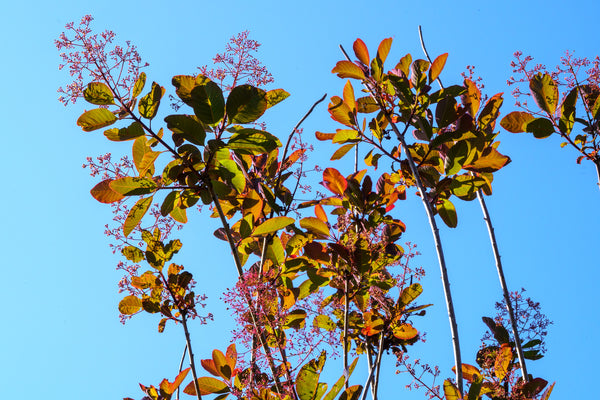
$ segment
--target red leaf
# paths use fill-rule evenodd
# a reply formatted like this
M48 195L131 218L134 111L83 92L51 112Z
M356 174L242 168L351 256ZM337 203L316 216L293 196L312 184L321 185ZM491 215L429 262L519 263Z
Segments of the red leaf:
M116 192L111 189L109 184L111 181L111 179L106 179L99 183L90 190L91 195L98 201L106 204L115 202L120 200L124 198L124 196Z

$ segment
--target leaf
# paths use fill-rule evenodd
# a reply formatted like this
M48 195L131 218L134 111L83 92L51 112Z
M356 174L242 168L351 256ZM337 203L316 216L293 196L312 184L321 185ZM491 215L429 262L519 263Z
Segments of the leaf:
M457 225L457 216L455 208L453 204L449 200L445 199L440 199L436 204L436 208L440 216L446 225L451 228L455 228Z
M171 130L174 133L178 134L189 142L196 145L203 146L206 138L206 133L203 126L195 116L185 115L169 115L164 119L167 124L167 128Z
M153 119L156 115L161 99L166 90L155 82L153 82L150 92L140 99L138 106L139 111L141 116L148 119Z
M420 296L423 291L422 286L418 283L414 283L408 287L403 289L400 295L398 303L401 307L405 307L413 301L419 296Z
M227 146L231 149L254 155L269 153L282 145L277 137L265 131L249 128L238 130L228 141Z
M362 80L366 78L362 69L351 61L344 60L336 63L336 66L332 69L331 73L337 73L338 77L343 78L352 78Z
M313 320L313 326L328 331L333 331L336 329L336 325L334 321L327 315L317 315Z
M161 382L160 387L161 390L170 395L174 393L176 389L177 389L186 377L190 369L191 368L186 368L180 372L172 383L165 379Z
M346 180L336 169L332 168L326 168L323 173L323 183L325 187L335 194L343 196L348 184Z
M439 101L436 107L435 116L436 122L441 129L455 122L458 117L458 113L457 102L455 98L448 96Z
M124 196L144 195L153 193L157 188L156 183L151 179L139 177L124 177L117 179L113 180L109 182L110 189Z
M284 216L278 216L267 220L255 228L251 236L262 236L267 235L273 233L290 225L295 221L293 218Z
M328 106L328 110L331 115L331 118L340 123L350 127L354 127L355 122L355 118L354 114L352 110L341 98L337 96L333 96L329 105Z
M208 372L215 376L221 376L221 375L217 369L215 363L212 359L202 359L201 362L202 367Z
M110 105L114 104L114 97L112 92L110 88L105 84L101 82L90 82L87 86L83 91L83 95L85 100L90 103L96 105Z
M475 83L469 79L465 79L464 84L466 91L461 98L463 105L468 109L471 116L475 118L479 109L481 100L481 93L479 89Z
M200 391L200 395L207 395L216 393L220 394L230 392L229 387L222 381L212 377L201 377L196 380L198 387ZM193 380L185 387L184 392L189 395L196 396L196 389Z
M438 78L444 67L449 53L445 53L440 55L433 61L429 70L429 82L430 84Z
M482 375L478 368L474 366L469 364L463 363L461 368L463 376L463 378L467 380L470 383L474 380L476 376L480 376ZM452 368L452 372L456 372L456 369L454 365Z
M339 400L358 400L361 394L363 387L360 385L354 385L349 387L340 395Z
M315 136L318 140L323 141L325 141L332 140L335 135L335 133L325 133L318 131L315 132Z
M512 359L512 351L510 345L506 344L502 344L497 354L494 366L494 371L497 378L502 381L508 372L508 367Z
M77 123L78 126L82 127L82 130L88 132L92 131L108 126L112 125L117 119L115 115L107 109L103 108L99 108L91 110L85 112L78 118Z
M195 114L200 121L209 125L214 125L220 121L224 117L225 109L225 101L222 91L217 84L211 81L209 81L204 84L195 86L190 93L190 104L192 105Z
M360 134L357 130L343 129L337 129L335 135L332 140L332 143L338 143L338 144L350 142L355 142L360 141Z
M282 89L274 89L266 92L265 98L267 103L267 109L279 103L289 97L290 95L288 92Z
M183 224L187 223L188 219L187 218L186 210L183 208L176 206L170 213L169 215L176 221Z
M532 77L529 83L529 86L534 99L539 108L551 115L553 115L558 105L559 97L558 88L556 83L548 73L543 74L540 72L533 77Z
M511 161L510 157L503 155L499 152L493 147L487 147L482 153L475 161L468 165L463 166L464 169L476 172L485 173L489 173L494 172L502 168L510 163Z
M334 385L330 391L324 396L322 400L334 400L335 398L341 390L345 383L347 379L343 374ZM353 372L358 361L358 356L351 364L348 369L348 379Z
M493 130L495 126L495 122L499 114L500 108L503 102L502 93L498 93L491 97L487 102L477 119L481 130Z
M122 249L122 253L128 260L133 262L136 263L140 262L145 259L144 254L144 252L140 249L134 246L127 246Z
M345 144L336 150L329 160L333 160L332 161L340 159L347 154L350 150L356 146L356 144Z
M244 124L253 122L260 118L263 115L267 108L266 93L261 89L246 84L234 87L227 98L226 107L227 115L230 122Z
M552 123L549 119L545 118L536 118L527 123L526 128L527 132L533 133L534 137L540 139L546 138L550 136L554 133L554 127Z
M401 340L409 340L414 338L418 335L418 331L410 324L406 323L402 323L392 327L392 334L397 338Z
M377 57L380 61L380 65L383 66L383 65L386 60L392 45L392 38L384 38L380 43L378 47L377 56Z
M214 365L220 376L226 379L230 379L233 371L227 362L225 355L219 350L215 349L212 353L212 357Z
M124 196L117 192L113 191L110 187L111 179L107 179L102 181L93 187L90 191L91 195L99 202L107 204L115 202L120 200L124 198Z
M296 390L300 400L314 400L317 390L319 377L325 361L325 352L323 351L318 359L314 359L302 366L296 377Z
M467 399L470 400L479 400L480 398L481 391L483 382L483 379L481 375L475 375L471 381L471 385L468 392Z
M359 38L357 38L353 44L353 49L356 56L361 63L365 65L369 65L370 60L369 53L367 47L363 41Z
M561 113L560 118L558 124L561 132L568 135L571 131L573 127L575 119L575 107L578 95L578 88L574 87L570 92L563 101L561 108Z
M446 379L443 385L443 389L445 397L446 400L458 400L462 399L462 397L460 393L454 384L448 379Z
M504 129L510 132L515 133L526 132L527 124L535 118L534 116L529 113L525 112L518 111L514 111L505 116L501 121L500 124Z
M132 315L140 311L142 306L141 300L135 296L129 295L122 299L119 303L118 309L121 314L128 315Z
M356 100L356 108L358 113L371 113L377 111L379 111L379 107L377 103L372 97L368 96L366 97L361 97L357 99Z
M139 199L129 212L123 225L123 233L125 237L129 236L129 235L139 223L149 208L152 202L153 197L151 195L150 197L144 198Z
M300 329L304 327L307 315L306 311L299 309L291 311L286 317L284 324L284 328L289 329L289 328Z
M112 128L105 131L104 134L106 138L112 141L127 141L144 135L144 130L142 126L139 122L135 121L129 127L123 128Z
M300 226L305 229L321 238L329 238L330 234L329 228L326 223L319 219L314 217L307 217L300 220Z
M138 97L141 93L145 85L146 81L146 76L145 72L141 72L136 81L133 88L132 93L132 98L134 98Z

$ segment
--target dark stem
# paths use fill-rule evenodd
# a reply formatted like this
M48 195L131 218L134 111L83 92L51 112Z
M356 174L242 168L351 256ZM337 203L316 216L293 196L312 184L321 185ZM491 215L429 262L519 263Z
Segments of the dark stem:
M197 399L202 400L198 383L198 378L196 373L196 369L195 365L194 356L191 345L191 341L187 324L186 311L180 311L182 317L181 319L184 330L189 359L194 381L194 386L196 391Z
M348 330L349 308L349 296L348 292L349 284L349 279L346 272L344 284L344 317L343 344L344 348L343 359L344 369L345 385L345 389L348 389L349 385L349 379L348 356Z
M185 359L185 355L186 355L188 349L187 342L183 352L180 363L179 368L179 372L180 374L183 368L183 364ZM180 386L178 386L177 391L177 399L181 398L180 397Z

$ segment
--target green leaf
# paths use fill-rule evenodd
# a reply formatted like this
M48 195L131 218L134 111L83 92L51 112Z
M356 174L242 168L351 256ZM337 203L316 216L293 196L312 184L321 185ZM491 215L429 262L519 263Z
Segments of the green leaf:
M457 102L454 97L445 97L439 101L436 107L435 116L436 122L440 128L445 127L453 123L457 120L458 116Z
M287 329L292 328L296 329L300 329L304 327L307 314L306 311L299 309L290 312L286 317L284 324L284 328Z
M128 216L127 216L123 226L123 233L125 237L129 236L129 235L139 223L149 208L152 202L153 197L151 195L150 197L144 198L139 199L129 212Z
M110 188L111 179L106 179L96 185L92 188L90 192L93 197L98 201L102 203L109 204L121 200L124 196L116 192Z
M275 232L286 227L296 221L292 218L284 216L278 216L267 220L255 228L251 236L262 236L270 234Z
M461 140L453 145L448 151L446 158L444 162L444 167L446 175L453 175L459 172L463 167L463 165L467 165L473 158L476 154L476 149L472 148L470 142L466 140Z
M126 315L132 315L140 311L142 307L142 303L140 299L135 296L131 295L127 296L120 301L118 307L120 313Z
M401 307L405 307L413 301L419 296L420 296L423 291L422 286L418 283L414 283L408 287L403 289L400 296L399 300L399 304Z
M319 378L325 361L326 354L324 350L318 359L311 360L300 369L296 378L296 390L300 400L314 400L317 391Z
M457 216L455 208L453 204L449 200L445 199L440 199L436 204L436 208L440 216L446 225L451 228L455 228L457 225Z
M203 146L206 138L206 133L203 126L195 116L185 115L169 115L164 119L167 124L167 128L171 130L174 133L178 134L191 143L198 145Z
M338 144L350 142L355 142L360 141L360 136L359 132L355 130L345 129L337 129L335 135L332 140L332 143L338 143Z
M162 97L164 95L165 89L153 81L150 92L140 99L138 107L141 116L148 119L151 119L155 117Z
M82 127L83 131L89 132L108 126L112 125L117 119L115 115L107 109L103 108L99 108L91 110L85 112L78 118L77 123L78 126Z
M266 93L261 89L248 85L241 85L232 89L232 90L227 99L226 106L227 115L230 122L235 123L244 124L253 122L260 118L266 110L268 105L266 98Z
M503 155L492 146L485 148L481 154L475 161L470 164L462 166L464 169L475 172L486 173L491 173L496 171L502 168L510 163L511 161L510 157Z
M483 381L483 379L481 375L475 375L473 379L472 380L470 388L469 388L467 400L479 400Z
M171 211L169 215L176 221L183 224L187 223L188 219L187 218L187 214L185 209L178 206L175 206L173 210Z
M350 150L356 146L355 142L350 144L346 144L337 149L331 157L330 160L334 161L343 158Z
M129 127L123 128L112 128L105 131L104 134L106 138L112 141L125 141L137 138L144 135L144 130L141 124L137 121L132 123Z
M199 120L208 125L215 125L224 117L225 109L225 102L222 91L218 85L211 81L209 81L204 84L195 86L190 93L192 106L195 114Z
M319 219L314 217L307 217L300 220L300 226L305 229L321 238L327 238L331 235L328 227L326 223Z
M176 200L177 201L179 196L178 192L172 191L168 193L168 194L165 198L161 206L160 211L162 216L166 216L170 214L173 210L175 205Z
M378 106L376 101L371 97L369 96L365 96L367 97L361 97L357 99L356 100L357 112L362 113L371 113L377 111L379 111L379 106Z
M230 390L226 383L222 381L212 377L201 377L196 380L201 395L206 395L218 393L228 393ZM184 392L189 395L196 396L196 391L194 381L192 381L185 387Z
M573 127L575 120L575 108L578 95L578 88L574 87L570 92L563 101L561 108L561 113L558 125L561 132L568 135L571 131Z
M114 97L112 92L109 87L105 84L101 82L91 82L86 87L83 92L84 99L88 102L95 105L110 105L114 104Z
M141 72L136 81L133 88L132 94L132 98L134 98L138 97L141 93L145 85L146 81L146 76L145 72Z
M289 97L290 95L288 92L282 89L274 89L266 92L265 98L267 102L267 108L269 108L279 103Z
M525 112L518 111L514 111L505 116L501 121L500 124L504 129L510 132L515 133L526 132L527 124L531 121L535 119L535 117L529 113Z
M430 64L428 61L420 59L416 59L411 66L411 71L410 80L414 88L419 88L425 83L427 76L423 73L429 69Z
M553 115L558 105L559 97L558 88L556 83L548 73L542 74L541 72L531 78L529 85L531 92L538 107L549 114Z
M324 315L319 315L314 318L313 321L313 326L317 328L323 329L327 331L332 331L336 329L336 325L334 321L327 315L322 314Z
M257 155L271 152L282 145L278 138L271 134L265 131L248 128L238 130L230 139L227 144L227 147L234 150L240 151L247 154Z
M527 123L526 128L527 132L533 133L534 137L540 139L546 138L550 136L554 133L554 127L552 123L549 119L545 118L536 118Z
M110 189L124 196L144 195L153 193L157 187L156 183L152 179L137 177L123 177L110 182Z
M338 62L331 72L337 74L341 78L352 78L361 80L366 79L363 70L357 65L350 61L343 60Z
M143 260L144 260L144 252L140 249L134 246L128 246L122 249L122 254L130 261L137 263Z
M472 200L476 195L477 191L488 183L487 180L481 177L477 177L470 175L458 175L453 178L450 187L450 189L454 195L464 200Z

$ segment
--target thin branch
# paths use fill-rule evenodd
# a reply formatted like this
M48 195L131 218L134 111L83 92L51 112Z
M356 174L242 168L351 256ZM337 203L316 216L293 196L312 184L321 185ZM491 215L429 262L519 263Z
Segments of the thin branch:
M347 271L345 275L344 286L344 316L343 339L344 352L343 355L344 372L345 382L345 389L348 389L349 385L349 379L348 356L348 338L349 306L349 296L348 292L349 288L349 280Z
M187 341L186 342L186 343L181 359L179 367L179 372L180 374L183 368L183 365L188 348ZM178 386L177 391L177 399L181 398L180 397L180 386Z
M383 331L380 335L379 340L377 357L374 365L370 368L368 377L366 382L363 388L360 400L365 400L367 392L366 388L370 385L372 379L377 365L381 364L381 360L383 351L383 338L384 336Z
M518 331L517 323L515 318L509 293L506 283L503 268L491 219L481 190L477 190L477 197L480 203L489 234L496 265L501 287L509 316L512 329L515 340L515 344L523 378L526 383L528 381L528 377L525 360ZM431 62L430 57L426 50L422 34L421 26L419 24L419 35L424 53L429 61ZM443 90L443 86L438 77L438 83Z
M194 385L197 397L198 400L202 400L202 395L201 397L196 370L194 356L191 345L191 341L187 324L186 317L186 311L181 312L182 319L181 319L184 330L190 365L192 372L194 381Z

